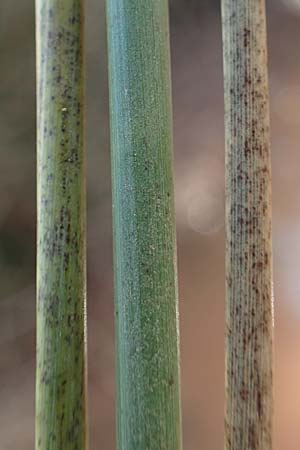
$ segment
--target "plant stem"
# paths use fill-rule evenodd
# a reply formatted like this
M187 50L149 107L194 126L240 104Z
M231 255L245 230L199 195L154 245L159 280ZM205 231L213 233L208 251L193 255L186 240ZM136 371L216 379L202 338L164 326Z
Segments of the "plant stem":
M117 429L119 450L177 450L181 447L179 382L179 363L177 309L177 273L172 164L171 108L168 5L166 0L151 0L144 2L137 0L107 0L107 12L112 159L114 242L115 299L117 367Z
M36 384L36 450L86 450L85 397L86 360L85 303L86 290L85 221L85 164L83 118L83 61L82 38L83 17L81 0L36 0L37 50L37 138L38 146L37 169L38 240L37 261L37 361Z
M226 287L227 295L226 318L226 403L225 444L226 450L272 450L272 412L273 408L272 387L273 321L272 287L271 216L271 167L270 158L266 31L265 0L222 0L224 60L226 151Z

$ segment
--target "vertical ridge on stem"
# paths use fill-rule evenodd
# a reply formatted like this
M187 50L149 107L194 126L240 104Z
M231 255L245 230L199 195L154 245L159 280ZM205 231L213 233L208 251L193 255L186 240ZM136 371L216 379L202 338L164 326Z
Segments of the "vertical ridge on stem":
M225 450L272 450L272 415L273 407L272 374L273 335L272 274L271 225L271 175L267 65L265 0L222 0L222 14L224 62L225 116L226 145L226 371Z

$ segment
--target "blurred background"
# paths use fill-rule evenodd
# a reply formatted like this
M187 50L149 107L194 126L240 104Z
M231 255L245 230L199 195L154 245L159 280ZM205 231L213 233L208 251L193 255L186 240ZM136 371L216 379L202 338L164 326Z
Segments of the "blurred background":
M180 302L183 432L184 450L219 450L223 448L224 352L224 142L221 32L219 0L170 0L174 121L174 138ZM0 450L33 450L34 440L35 291L35 224L36 220L35 181L35 84L34 1L2 0L0 7L0 156L0 400ZM269 0L267 5L271 108L273 184L273 221L276 346L275 359L275 450L300 450L300 259L300 186L300 0ZM114 395L114 353L110 168L104 0L86 0L87 104L88 222L88 288L90 449L115 450Z

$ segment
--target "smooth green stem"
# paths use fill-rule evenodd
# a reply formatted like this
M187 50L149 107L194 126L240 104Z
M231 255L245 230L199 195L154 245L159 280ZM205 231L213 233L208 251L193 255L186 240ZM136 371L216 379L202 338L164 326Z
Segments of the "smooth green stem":
M37 239L38 243L37 258L37 360L36 383L36 450L86 450L85 361L86 357L85 308L86 285L85 264L85 165L83 119L83 61L82 38L83 17L81 0L36 0L37 69L37 189L38 222Z
M172 139L168 5L167 0L107 0L107 14L112 160L113 202L116 340L117 382L117 429L119 450L177 450L181 447L180 412L176 248L172 164Z
M272 450L272 423L273 401L272 375L273 334L271 223L271 175L267 65L265 0L222 0L224 59L226 150L226 292L227 296L226 317L226 406L225 450Z

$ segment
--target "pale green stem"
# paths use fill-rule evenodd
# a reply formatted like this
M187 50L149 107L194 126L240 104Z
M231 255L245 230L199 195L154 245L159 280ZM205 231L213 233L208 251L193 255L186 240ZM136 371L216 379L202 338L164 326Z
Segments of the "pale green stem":
M272 423L273 401L272 373L273 337L272 271L271 228L271 176L268 91L265 0L222 0L222 12L224 55L226 152L226 353L226 405L225 450L272 450Z
M181 446L179 376L179 365L176 246L173 190L170 67L168 5L166 0L107 0L107 14L110 102L113 198L115 294L117 385L117 429L119 450L179 450Z
M83 17L81 0L36 0L37 72L37 199L38 217L37 240L37 358L36 385L36 450L86 450L85 362L86 358L85 307L86 286L85 263L85 164L83 118L83 60L82 37Z

